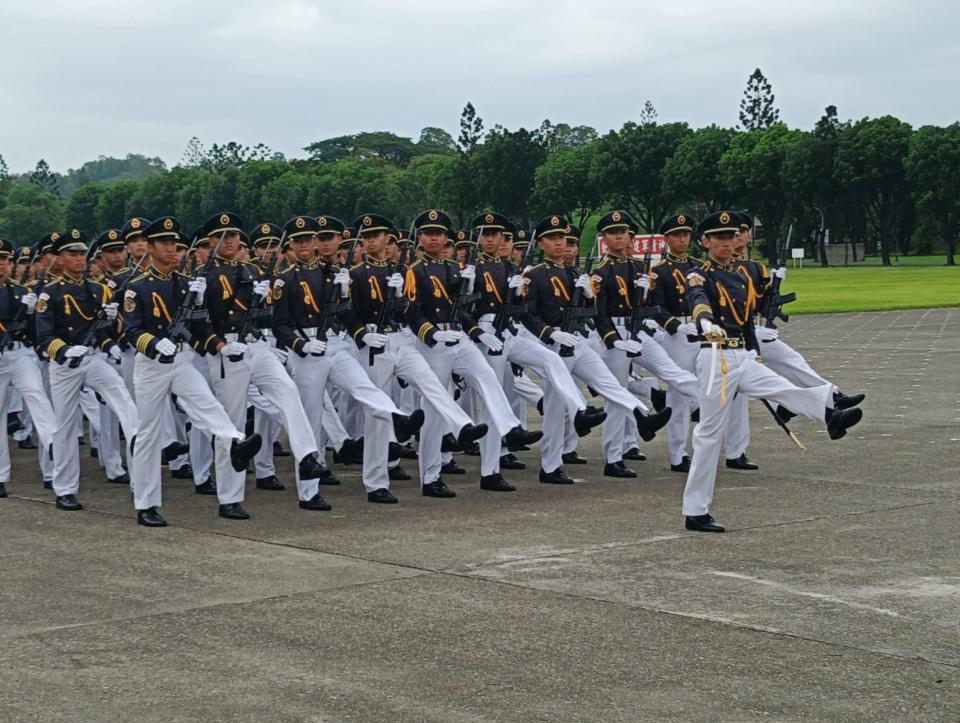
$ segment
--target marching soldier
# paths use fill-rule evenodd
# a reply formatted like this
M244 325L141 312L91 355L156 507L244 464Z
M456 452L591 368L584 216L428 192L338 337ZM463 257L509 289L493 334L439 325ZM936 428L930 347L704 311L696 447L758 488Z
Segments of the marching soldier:
M700 392L700 422L693 430L693 456L683 496L682 512L687 530L719 533L725 530L709 513L713 496L723 431L730 411L729 402L737 393L776 401L815 421L824 421L831 439L839 439L863 417L859 408L835 410L830 383L803 389L795 386L757 360L753 322L756 300L747 277L737 269L733 254L739 230L737 220L731 212L722 211L710 215L701 222L698 232L709 255L700 268L687 274L687 298L701 338L701 349L697 363Z
M322 471L313 434L295 384L270 348L259 329L271 323L264 316L246 324L247 312L263 303L270 292L269 280L261 279L256 266L239 260L241 220L235 213L223 212L212 216L201 228L199 235L216 241L220 246L207 276L206 304L210 315L212 331L204 343L214 392L236 427L244 425L249 384L253 383L275 404L282 414L292 452L298 464L298 472L303 479L317 479ZM240 504L244 500L245 472L237 470L231 463L230 451L225 438L217 437L215 453L216 479L221 517L237 520L249 519L249 515Z
M81 391L85 387L97 392L119 419L127 441L128 452L137 432L137 415L135 406L121 378L111 366L120 359L116 323L118 307L106 285L85 278L87 235L78 229L73 229L56 239L53 249L61 265L62 276L39 292L36 308L37 344L51 362L49 372L51 393L57 424L54 439L55 453L53 487L59 509L71 511L83 509L76 497L79 488L79 450L77 446L80 419L77 413ZM112 323L101 324L101 318Z
M176 271L178 260L177 248L180 226L175 218L163 217L145 226L145 237L150 248L152 265L125 289L123 305L128 338L136 349L134 377L138 410L141 421L132 464L134 496L138 525L160 527L168 524L158 511L162 505L161 482L161 447L165 444L163 418L157 412L175 394L191 421L228 448L231 468L239 474L244 473L247 464L261 445L261 438L255 434L245 440L222 406L214 397L206 381L194 365L195 351L170 328L173 321L181 316L180 307L188 302L188 295L195 295L198 306L202 306L207 284L203 276L193 279ZM195 314L192 308L186 310L188 330L197 346L208 343L212 335L205 313Z
M543 218L537 225L533 235L544 253L544 261L524 274L523 286L527 309L523 322L527 333L548 348L558 352L572 375L593 389L606 400L634 415L642 438L649 442L670 417L670 409L647 415L645 405L619 383L592 347L577 333L565 330L563 326L573 327L568 321L577 310L573 301L582 293L581 308L592 308L595 302L591 277L564 263L568 222L558 215ZM544 434L562 441L564 434L564 410L549 396L544 397ZM539 481L554 484L572 484L573 480L564 473L560 461L562 457L558 454L556 467L552 469L541 468Z

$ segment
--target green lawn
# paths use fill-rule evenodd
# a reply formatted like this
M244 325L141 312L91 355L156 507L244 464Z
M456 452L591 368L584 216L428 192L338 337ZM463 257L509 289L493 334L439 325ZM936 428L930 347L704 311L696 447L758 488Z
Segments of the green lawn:
M809 266L802 269L789 268L782 292L797 291L797 301L787 305L784 310L789 314L902 309L950 306L960 306L960 267L925 266L867 267L840 267L822 268Z

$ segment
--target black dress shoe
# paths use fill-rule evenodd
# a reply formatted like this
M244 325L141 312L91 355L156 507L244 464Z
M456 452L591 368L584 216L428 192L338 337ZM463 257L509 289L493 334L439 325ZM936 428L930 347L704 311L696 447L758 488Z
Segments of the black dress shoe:
M240 503L232 503L228 504L219 504L219 516L223 518L235 520L246 520L250 517Z
M634 413L640 437L644 441L648 442L653 440L658 430L665 426L671 417L672 411L670 407L667 407L662 410L648 415L643 415L639 409L635 409Z
M480 448L478 442L473 442L464 447L463 452L465 455L478 457L480 454Z
M147 509L137 511L137 524L148 527L162 527L167 526L167 521L158 512L156 507L151 507Z
M311 511L328 511L332 509L332 507L318 492L310 500L298 502L299 508Z
M685 455L679 464L671 464L670 468L672 472L688 473L690 469L690 464L691 462L690 457Z
M427 497L446 498L452 498L456 497L456 493L444 484L441 478L435 481L422 486L422 495Z
M661 411L666 408L666 391L658 388L651 389L651 403L655 411Z
M410 474L409 474L398 464L397 466L388 468L388 478L392 481L405 481L413 479Z
M418 409L409 415L404 415L395 413L392 415L394 430L397 441L401 443L405 442L421 428L424 422L424 413L422 409Z
M416 450L408 444L406 445L399 445L398 455L400 459L410 459L415 460L418 458L418 454Z
M441 474L459 475L463 475L467 472L465 469L459 466L455 460L451 459L450 461L442 465L441 470Z
M391 492L389 489L384 488L380 488L367 493L368 502L382 504L395 504L399 501Z
M562 467L558 467L554 472L547 472L541 468L539 474L539 483L565 485L574 484L574 480L564 473Z
M691 423L700 423L700 407L696 407L691 413L690 419Z
M325 486L339 486L341 482L328 467L324 467L318 479L318 484Z
M456 441L461 449L465 447L470 443L478 440L487 434L488 428L486 424L482 423L476 425L472 424L467 424L460 430Z
M519 460L516 456L511 453L509 453L500 457L500 468L508 470L522 470L526 469L526 464Z
M45 490L52 490L53 488L52 480L44 480L43 482L43 486Z
M459 451L461 448L456 437L449 433L443 435L441 442L441 452L444 453ZM466 426L472 426L471 424Z
M115 478L107 478L107 482L113 484L124 484L129 485L130 481L129 473L124 473L119 476Z
M544 436L542 431L525 430L519 425L509 431L503 438L503 442L509 451L517 451L525 445L535 444Z
M270 491L281 491L285 490L285 487L274 474L270 476L256 479L256 488L261 490Z
M544 402L542 397L536 402L536 408L541 417L544 416Z
M238 472L245 472L250 461L258 452L262 443L261 434L255 433L242 440L233 440L231 445L230 452L231 464L234 470Z
M90 457L94 459L99 459L99 451L98 447L91 447L89 451ZM24 442L22 441L17 443L19 448L25 448L29 449L31 447L23 447Z
M576 451L565 453L562 454L562 462L566 464L583 465L588 464L588 460L580 456Z
M606 463L604 469L604 476L619 478L635 478L638 476L635 471L625 466L621 460L613 463Z
M311 453L302 458L298 465L298 472L301 480L318 479L323 475L324 467L320 462L316 453Z
M15 411L7 414L7 432L8 436L24 429L24 427Z
M364 440L362 437L358 439L349 439L345 440L338 451L334 451L333 459L334 463L347 465L354 464L362 464L364 444Z
M712 516L707 514L696 516L687 516L685 519L685 525L686 529L692 531L716 533L725 533L725 528L718 523Z
M291 452L283 447L279 440L273 442L273 457L287 457L291 456Z
M782 405L778 405L776 409L776 413L780 420L784 422L788 422L792 419L796 417L797 415Z
M515 486L507 482L498 472L494 474L481 477L480 485L481 489L486 491L511 492L516 490Z
M32 440L29 436L28 438L18 441L17 445L19 449L32 450L36 450L38 447ZM98 456L94 453L96 450L96 448L91 448L91 456L96 457Z
M827 410L827 428L829 435L832 440L836 440L845 436L847 429L854 426L861 421L863 414L862 410L858 406L843 410Z
M751 461L744 453L737 458L733 459L725 459L725 466L728 468L749 471L758 470L760 466Z
M6 487L6 483L0 483L0 498L6 498L8 495Z
M833 394L834 406L837 409L842 410L854 407L860 404L865 398L865 394L862 393L848 396L843 394L840 391Z
M624 460L637 461L644 461L648 458L636 447L631 447L627 452L623 453L622 457Z
M208 476L204 482L198 485L195 485L194 490L195 494L201 495L214 496L218 494L214 480Z
M75 511L84 509L82 505L73 494L69 494L56 497L56 508L67 511Z
M187 463L175 470L171 470L171 477L175 479L180 479L193 480L194 476L192 466L188 463Z
M190 447L186 444L178 442L175 442L162 449L161 454L162 458L168 461L187 453Z
M589 433L592 429L600 424L606 419L607 413L603 411L592 413L586 410L579 410L576 414L574 420L574 426L577 436L582 437Z

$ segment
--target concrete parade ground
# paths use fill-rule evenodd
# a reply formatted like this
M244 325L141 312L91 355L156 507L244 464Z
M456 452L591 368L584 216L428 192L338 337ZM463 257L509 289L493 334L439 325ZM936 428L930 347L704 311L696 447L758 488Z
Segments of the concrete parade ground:
M684 475L670 472L663 435L644 448L648 461L627 463L641 474L634 481L602 477L599 430L582 440L580 451L592 464L565 468L579 483L569 488L537 483L538 452L519 453L528 470L504 473L517 493L481 492L477 457L457 456L468 475L444 478L459 496L445 501L420 496L417 481L394 483L400 505L369 505L356 466L332 468L345 484L321 489L335 509L324 514L299 510L290 458L277 459L286 492L259 491L248 478L245 523L219 519L215 498L194 495L191 482L164 478L165 530L138 527L126 487L107 484L102 471L82 446L81 512L59 512L41 482L35 453L12 448L14 466L9 498L0 500L0 721L321 721L960 720L960 309L938 309L798 316L783 328L782 336L847 393L866 392L865 419L842 440L832 443L822 427L798 417L790 424L809 449L801 454L756 401L751 404L753 473L721 470L713 513L729 530L724 536L685 532L679 511Z

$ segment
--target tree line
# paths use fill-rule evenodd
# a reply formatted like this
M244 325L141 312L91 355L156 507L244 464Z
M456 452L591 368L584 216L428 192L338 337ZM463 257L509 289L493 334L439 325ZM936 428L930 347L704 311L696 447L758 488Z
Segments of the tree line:
M121 224L127 217L175 214L190 229L219 209L235 209L247 222L282 221L298 213L332 214L349 221L367 210L387 214L403 226L427 206L443 207L462 225L481 209L494 208L527 227L547 213L561 212L583 227L604 207L629 209L644 229L652 232L667 215L684 211L696 218L723 207L749 211L758 221L759 243L772 257L792 224L792 246L824 244L827 228L830 243L856 242L879 254L886 266L894 254L942 254L953 265L960 222L960 124L916 128L892 116L841 121L835 106L828 106L812 130L792 129L780 121L770 85L758 69L750 78L740 105L740 126L693 128L682 122L659 123L652 103L646 103L640 117L602 135L592 128L544 121L535 129L487 127L471 103L463 109L457 138L440 128L424 128L416 140L387 132L366 132L320 140L305 146L303 158L289 159L262 144L252 147L232 142L207 147L193 137L179 163L169 170L161 160L132 155L124 159L100 158L62 176L40 161L33 173L13 178L0 155L0 233L18 244L33 243L48 231L76 226L92 232Z

